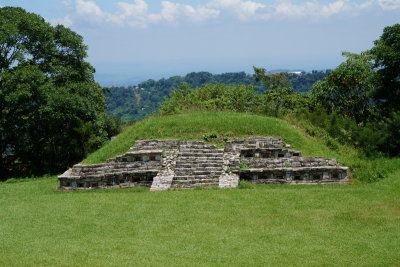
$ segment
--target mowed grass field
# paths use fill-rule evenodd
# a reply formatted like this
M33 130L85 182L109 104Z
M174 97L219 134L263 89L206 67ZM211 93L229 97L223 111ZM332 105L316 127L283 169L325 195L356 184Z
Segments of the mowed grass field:
M302 129L293 126L282 120L246 114L215 112L198 112L164 117L153 117L137 123L123 132L112 141L85 159L83 163L95 163L125 152L139 139L162 138L200 139L214 132L218 137L213 141L223 146L223 138L251 135L269 135L282 136L284 140L308 156L321 156L337 158L339 162L351 167L352 177L350 185L255 185L243 183L236 189L202 189L149 192L147 188L116 189L84 191L57 191L57 177L43 177L35 179L10 180L0 184L0 266L269 266L400 266L400 159L377 158L368 160L354 149L338 144L336 150L329 149L323 141L306 135Z
M377 183L339 186L244 185L236 189L215 189L150 192L145 188L84 191L56 191L57 179L53 177L23 182L0 184L0 266L263 266L267 265L328 266L400 266L400 172L396 172Z

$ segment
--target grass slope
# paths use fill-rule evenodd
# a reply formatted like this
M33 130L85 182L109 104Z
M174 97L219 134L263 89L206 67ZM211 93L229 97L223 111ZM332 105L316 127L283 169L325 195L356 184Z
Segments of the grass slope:
M151 117L139 122L124 131L113 140L86 158L82 163L96 163L103 162L109 158L125 152L134 144L135 140L142 139L163 138L161 139L176 138L185 140L189 140L193 139L202 140L204 134L216 133L219 137L227 136L232 137L254 135L263 135L282 136L286 142L293 145L307 154L319 154L334 155L332 151L311 139L307 139L303 133L285 121L274 118L241 113L225 112L195 112L169 116Z
M400 170L377 183L346 186L336 186L244 185L245 189L218 189L170 191L150 193L144 188L66 192L55 190L58 181L54 177L15 183L0 183L0 266L211 266L254 266L277 265L319 266L324 265L355 266L400 266L400 256L398 248L400 241Z
M304 156L319 156L331 158L335 158L341 163L352 168L352 173L359 179L356 181L374 181L385 176L400 167L400 159L381 159L369 160L362 158L356 150L339 144L337 145L338 149L335 151L327 147L323 141L306 135L302 129L294 126L284 120L268 117L242 113L226 112L218 112L195 112L169 116L155 117L151 117L137 123L125 130L113 140L95 152L89 155L82 163L87 164L105 162L107 159L128 151L131 146L133 146L136 140L143 139L162 138L160 139L176 138L187 140L203 140L203 135L208 135L211 133L217 133L218 139L211 141L223 144L222 140L224 136L231 137L238 137L252 135L264 135L281 136L285 142L293 145L294 149L302 151Z

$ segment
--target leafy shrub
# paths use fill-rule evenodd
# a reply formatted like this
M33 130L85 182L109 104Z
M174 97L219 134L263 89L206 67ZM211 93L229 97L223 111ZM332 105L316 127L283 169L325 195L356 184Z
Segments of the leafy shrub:
M188 111L209 111L213 110L226 111L249 112L256 112L262 104L262 96L256 92L253 86L249 85L234 85L212 84L206 84L198 88L190 88L188 84L182 83L180 87L172 92L169 98L166 98L162 104L158 113L161 115L167 115L180 113Z
M213 132L209 134L205 134L204 133L203 138L205 141L209 141L215 139L213 140L217 139L218 135L214 132Z

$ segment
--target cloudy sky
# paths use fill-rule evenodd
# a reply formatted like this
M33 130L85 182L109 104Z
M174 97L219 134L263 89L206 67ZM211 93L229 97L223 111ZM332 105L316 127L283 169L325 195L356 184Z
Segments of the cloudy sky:
M53 24L62 24L71 28L84 37L85 42L89 47L89 61L97 68L97 78L104 84L131 84L149 78L159 78L196 71L209 71L215 73L238 71L250 72L253 65L270 69L297 69L306 70L334 68L343 60L341 51L359 52L369 49L382 33L383 28L400 22L400 0L326 0L322 1L304 0L174 0L166 1L148 0L0 0L0 5L20 6L31 12L37 13Z

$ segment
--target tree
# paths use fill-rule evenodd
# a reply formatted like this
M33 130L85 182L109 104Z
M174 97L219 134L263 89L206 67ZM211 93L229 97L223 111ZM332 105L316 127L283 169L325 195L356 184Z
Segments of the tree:
M255 73L254 75L256 82L262 81L268 88L273 90L284 87L288 87L289 85L287 78L290 74L286 72L277 73L273 74L267 74L267 73L266 69L262 68L253 67Z
M267 74L266 69L253 67L255 73L254 77L257 82L262 81L268 89L264 91L265 97L265 108L264 112L269 115L279 116L283 107L285 110L289 110L298 104L293 101L300 100L299 98L292 97L294 91L287 79L289 73L285 72L273 74Z
M335 69L328 74L325 78L315 83L311 89L312 98L315 106L320 106L329 112L334 112L354 119L359 122L365 120L369 116L372 105L371 93L374 89L376 85L377 73L372 70L373 58L368 54L356 54L344 52L343 55L347 57L347 60L341 64Z
M87 47L83 43L82 37L69 29L60 25L53 27L38 15L27 12L21 8L5 7L0 9L0 160L0 179L12 175L23 175L55 172L62 170L71 164L81 160L85 153L83 142L90 124L91 136L96 136L97 146L105 142L113 130L108 127L111 119L104 114L104 101L103 90L94 80L94 68L85 60ZM84 125L87 130L78 129Z
M170 97L166 98L160 107L158 114L163 115L177 114L178 113L197 110L218 110L225 111L248 112L257 112L257 109L260 105L260 95L256 92L254 87L250 85L235 85L213 84L204 84L203 86L196 88L192 88L186 83L182 83L179 88L173 90Z
M370 51L371 54L375 56L375 62L374 67L377 68L380 76L380 84L374 92L374 98L381 104L381 108L386 113L400 111L400 24L395 24L395 25L384 28L383 33L380 38L374 42L374 46Z

